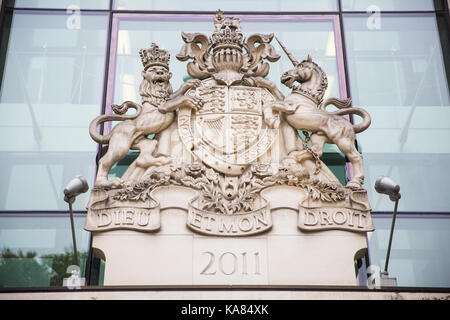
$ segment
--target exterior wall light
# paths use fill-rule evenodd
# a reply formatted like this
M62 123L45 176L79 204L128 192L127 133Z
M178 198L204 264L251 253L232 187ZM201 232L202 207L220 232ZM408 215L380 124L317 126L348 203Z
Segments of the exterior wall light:
M397 212L399 199L401 198L400 190L400 186L396 182L390 178L382 175L376 181L375 186L375 190L379 193L389 195L390 200L395 202L393 216L392 220L390 233L387 253L385 265L384 270L381 274L380 282L381 286L397 286L397 278L389 278L388 269L393 234Z
M75 200L78 195L87 192L89 188L89 186L85 178L82 175L78 175L69 182L64 190L64 199L69 205L70 216L72 236L74 252L75 265L79 266L78 255L75 235L74 222L73 217L72 204Z

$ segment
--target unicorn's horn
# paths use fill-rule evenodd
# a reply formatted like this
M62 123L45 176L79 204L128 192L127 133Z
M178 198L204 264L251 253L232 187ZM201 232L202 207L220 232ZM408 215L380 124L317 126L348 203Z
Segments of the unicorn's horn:
M289 59L290 59L294 66L297 66L299 63L294 57L285 47L276 36L275 37L277 41L280 45L283 50L287 55Z

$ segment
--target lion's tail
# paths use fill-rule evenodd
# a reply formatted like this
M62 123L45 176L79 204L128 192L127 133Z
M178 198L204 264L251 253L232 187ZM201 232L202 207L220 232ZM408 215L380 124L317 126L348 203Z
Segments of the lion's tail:
M101 115L97 117L90 123L89 132L93 140L99 143L103 144L107 144L111 138L112 132L106 135L102 135L97 131L97 127L101 124L105 122L112 121L117 121L132 120L136 118L140 115L142 111L142 107L138 104L131 101L127 101L120 105L112 105L112 110L117 114L109 115ZM130 109L128 108L132 108L136 109L136 113L132 115L124 115Z
M319 109L326 111L326 107L329 105L335 105L339 110L332 112L328 114L339 115L355 114L359 116L364 120L361 123L353 125L354 132L359 133L365 130L370 126L371 122L371 118L369 113L365 110L361 108L354 107L350 107L351 103L351 99L349 98L345 100L341 100L336 98L329 98L320 105Z

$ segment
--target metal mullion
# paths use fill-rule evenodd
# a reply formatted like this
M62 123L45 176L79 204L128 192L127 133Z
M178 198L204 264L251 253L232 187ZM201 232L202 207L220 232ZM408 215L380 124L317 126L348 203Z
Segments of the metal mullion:
M439 12L446 12L443 10L414 10L408 11L404 10L400 10L398 11L377 11L377 13L384 14L423 14L427 13L427 14ZM372 14L371 12L363 11L341 11L342 14Z
M106 103L107 103L108 87L109 70L110 60L111 48L112 30L113 14L111 9L108 14L108 23L107 40L105 57L104 78L102 102L100 114L105 114L106 108L107 108ZM103 134L104 130L104 122L100 126L100 133ZM99 144L100 150L100 156L102 156L101 151L102 153L101 144ZM110 4L112 7L112 0L110 0ZM98 158L97 161L98 163Z
M351 97L349 78L348 64L346 48L345 33L344 27L343 24L343 15L341 11L341 3L339 0L338 4L339 8L339 14L338 12L339 19L340 37L341 42L343 59L344 73L345 78L346 90L347 98ZM350 118L353 124L353 117L350 117Z
M350 86L348 64L347 53L345 37L344 23L343 18L343 14L341 0L337 1L339 11L338 16L340 32L340 37L342 52L344 70L344 74L346 89L347 98L351 98L351 91ZM366 235L367 250L364 255L364 263L366 267L372 264L369 262L371 261L370 256L369 240L367 234ZM346 163L345 168L348 181L350 181L352 177L351 174L351 169L352 167L346 155L345 157ZM359 270L358 273L360 282L362 274L364 274L366 278L367 276L366 270ZM354 119L352 114L349 114L349 119L352 124L354 123ZM354 142L356 149L358 146L356 135Z
M41 8L13 7L8 7L5 9L13 11L41 11L56 12L60 12L67 13L67 8ZM77 11L89 13L90 12L96 12L107 13L111 11L108 9L83 9L79 8L81 9L77 9Z
M0 212L0 219L4 217L33 217L31 218L40 217L64 217L69 216L69 211L18 211L14 211L10 210L12 211L6 211ZM83 211L77 210L75 211L74 212L74 216L79 217L86 217L86 211Z
M5 13L7 8L6 5L7 0L0 0L0 33L2 30L3 22ZM0 41L1 39L1 33L0 35Z
M102 102L100 110L100 114L105 114L107 98L108 96L108 86L109 70L111 47L112 32L113 14L112 10L113 4L113 0L109 1L108 19L108 23L106 49L105 57L104 74L103 80L104 82L103 87L103 91ZM88 252L85 267L86 284L90 286L93 278L97 279L97 277L91 274L94 272L99 272L95 265L94 256L92 248L93 236L91 231L89 235ZM94 182L95 182L98 169L98 162L100 158L104 155L104 150L101 143L97 144L97 154L95 160L96 161L95 168ZM100 133L103 134L104 130L104 122L100 126Z
M438 212L416 211L399 211L397 214L398 216L410 218L441 218L443 217L450 218L450 212L442 212L436 211ZM383 217L389 218L393 215L391 211L373 211L371 212L372 216L377 216L381 218L385 218Z
M435 13L436 25L440 40L440 44L442 55L444 59L443 60L447 81L450 86L450 61L448 61L446 53L450 52L449 29L450 31L450 8L447 8L450 3L446 3L443 5L447 7L445 11Z
M351 93L349 77L348 63L345 36L344 24L342 11L341 5L341 1L338 1L339 14L338 15L340 34L340 38L342 50L343 64L344 70L344 74L347 98L352 98ZM351 165L346 155L345 157L346 165L346 170L347 180L350 181L352 177L351 172ZM354 119L352 114L348 115L349 120L353 125ZM356 135L354 142L356 148L358 147Z
M339 11L224 11L225 16L229 14L242 15L298 15L335 15L339 13ZM207 16L215 15L216 11L198 11L178 10L174 11L168 10L130 10L118 9L114 9L111 11L115 14L131 14L129 13L138 14L162 14L181 15L185 14L196 15L209 15Z
M10 32L11 32L12 15L6 6L6 0L2 0L0 10L0 47L1 45L0 54L0 89L2 88L3 76L6 60L7 52L7 48L9 41Z

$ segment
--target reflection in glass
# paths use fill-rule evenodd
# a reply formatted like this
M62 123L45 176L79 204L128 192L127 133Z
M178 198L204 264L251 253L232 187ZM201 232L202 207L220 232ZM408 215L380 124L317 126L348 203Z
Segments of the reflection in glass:
M96 145L89 136L88 127L91 120L98 115L101 107L105 59L107 15L81 15L79 29L66 27L68 16L64 14L14 13L12 20L1 85L0 102L0 111L4 116L0 118L0 135L5 138L0 140L0 164L2 168L0 172L0 210L67 210L67 205L63 200L62 190L67 182L78 174L84 175L89 182L93 181ZM75 209L84 209L87 195L79 196L75 204Z
M8 6L19 8L60 8L64 9L69 8L73 8L77 7L81 9L109 9L109 0L8 0L7 3Z
M399 206L399 211L449 211L450 205L447 188L450 177L448 166L450 159L450 98L441 45L435 17L431 15L413 15L403 16L383 15L380 30L367 29L367 16L352 16L346 15L344 19L350 86L354 106L362 106L372 114L372 124L370 128L357 136L364 156L366 179L365 186L368 190L372 207L376 211L392 211L392 204L388 197L375 193L374 184L378 176L383 174L392 178L400 184L402 197Z
M378 7L382 11L405 11L434 10L433 0L356 0L341 0L342 6L342 11L374 11L373 7Z
M395 229L392 242L392 247L389 262L389 276L397 278L398 286L438 287L450 287L450 257L448 249L448 245L450 242L450 218L444 216L440 217L428 217L424 215L415 217L398 215L396 220ZM375 232L368 234L369 244L370 264L377 265L383 270L385 263L392 218L385 215L380 216L372 215L375 227Z
M134 101L140 101L138 89L142 79L141 72L143 67L138 53L141 48L149 48L153 41L163 48L171 53L170 70L173 75L171 82L173 89L177 90L184 81L189 77L186 70L187 62L178 61L176 57L184 43L181 37L181 32L199 32L209 36L213 31L212 17L186 16L170 16L141 15L130 18L120 18L117 45L117 51L116 64L112 63L114 69L109 76L115 75L114 87L109 89L110 101L117 104L127 100ZM328 75L328 89L325 97L332 96L341 97L339 84L333 20L327 17L259 17L239 16L241 19L242 29L246 37L256 33L270 34L274 33L294 55L300 61L306 58L309 53ZM291 62L275 40L271 42L281 57L279 61L270 64L270 71L267 78L275 82L286 96L291 90L280 84L281 74L293 67ZM110 173L110 179L121 176L124 169L124 165L128 165L134 158L128 158L118 163ZM342 166L342 160L330 165L345 184L345 173ZM325 152L327 156L333 153L341 160L341 156L334 150L327 148ZM333 159L327 159L322 159L328 162Z
M187 7L186 2L181 0L166 1L162 0L114 0L114 8L126 10L183 10L192 11L196 10L207 11L214 11L220 8L222 11L330 11L337 10L336 0L319 0L309 1L287 0L228 0L224 1L212 0L199 0L191 1Z
M173 75L171 83L174 90L178 89L188 75L186 69L187 62L177 61L176 56L184 43L181 37L181 32L199 32L210 36L213 31L212 18L170 17L142 16L138 19L120 19L117 49L117 58L115 74L114 103L121 103L126 100L140 101L138 90L141 79L142 64L138 53L141 48L150 48L152 41L171 53L170 70ZM331 20L324 20L316 21L298 18L278 17L276 19L264 17L240 17L243 32L247 37L254 33L274 33L295 56L301 61L311 54L313 58L324 70L328 76L329 87L326 95L339 97L339 87L333 24ZM277 62L270 63L271 67L268 79L274 81L285 94L289 94L289 89L281 85L279 80L282 73L292 68L292 64L274 39L272 43L282 58Z
M0 215L0 287L62 286L63 279L71 276L66 273L67 267L74 264L72 239L68 214L36 217L35 213L27 216L16 216ZM84 277L85 266L89 241L89 233L83 230L85 215L75 215L74 219L75 225L77 245L79 256L81 276Z

